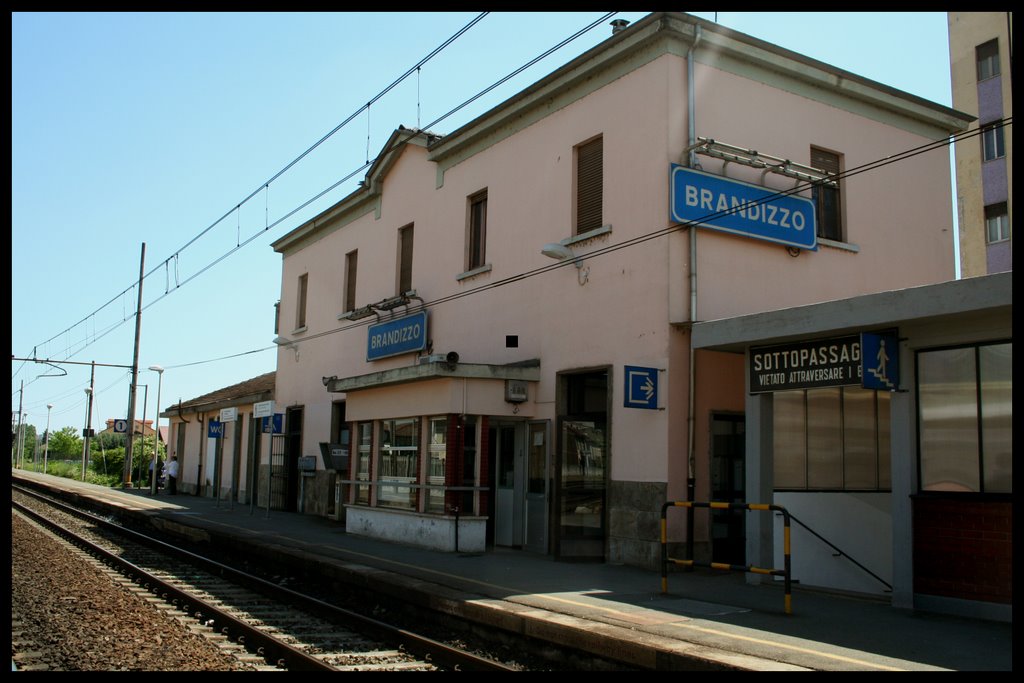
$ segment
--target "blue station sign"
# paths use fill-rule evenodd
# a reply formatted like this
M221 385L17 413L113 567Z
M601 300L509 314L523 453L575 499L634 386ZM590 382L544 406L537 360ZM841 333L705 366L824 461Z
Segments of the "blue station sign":
M367 351L366 360L371 361L393 356L422 350L426 348L427 338L427 311L422 311L415 314L373 325L368 328Z
M283 434L283 421L284 415L281 413L274 413L271 415L260 418L261 422L261 429L264 434Z
M670 170L671 220L680 223L695 223L699 226L812 251L817 251L815 205L810 199L793 195L782 195L770 189L706 173L672 163Z

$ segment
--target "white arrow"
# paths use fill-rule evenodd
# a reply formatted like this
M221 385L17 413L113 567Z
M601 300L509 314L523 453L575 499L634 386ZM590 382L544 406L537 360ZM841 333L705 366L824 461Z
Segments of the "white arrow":
M652 380L648 375L644 384L640 388L645 391L647 400L650 401L654 394L655 389Z

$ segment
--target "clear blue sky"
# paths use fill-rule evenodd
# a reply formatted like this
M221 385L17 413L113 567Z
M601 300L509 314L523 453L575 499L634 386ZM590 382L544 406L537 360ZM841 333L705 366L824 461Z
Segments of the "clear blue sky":
M401 13L312 14L12 13L12 356L131 365L141 246L146 244L141 335L139 384L149 384L147 420L154 417L158 381L150 365L164 366L161 408L275 370L274 303L279 299L281 260L269 244L354 190L362 172L305 208L293 211L373 158L397 125L428 127L445 134L532 83L610 35L609 19L482 99L437 123L444 115L532 59L603 17L603 13L490 13L440 53L263 190L264 184L475 18L475 13ZM695 15L949 107L951 103L946 14L937 13L701 13ZM48 403L52 403L51 428L84 427L89 367L12 362L12 415L17 411L22 380L26 422L45 429ZM93 428L103 429L106 418L127 416L129 372L104 366L96 371ZM616 17L636 21L645 13L621 13ZM140 390L136 418L143 418Z

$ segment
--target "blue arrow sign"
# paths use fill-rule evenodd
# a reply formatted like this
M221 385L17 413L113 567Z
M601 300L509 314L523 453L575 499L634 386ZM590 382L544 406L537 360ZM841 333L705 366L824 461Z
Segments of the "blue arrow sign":
M656 410L658 406L658 370L654 368L631 366L625 366L625 378L624 407Z

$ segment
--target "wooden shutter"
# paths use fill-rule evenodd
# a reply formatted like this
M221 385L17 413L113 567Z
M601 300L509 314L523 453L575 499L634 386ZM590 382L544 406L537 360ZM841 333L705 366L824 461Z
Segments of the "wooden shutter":
M412 290L412 269L413 247L413 225L403 228L399 231L400 251L399 280L399 290L396 294L402 294Z
M470 198L469 254L467 271L483 266L485 262L486 226L487 193L485 191Z
M355 309L356 293L356 283L357 271L358 251L352 251L346 255L346 276L344 310L351 311Z
M817 233L819 237L838 241L842 241L840 193L838 187L827 185L817 185L812 190L812 198L816 204L817 220ZM811 167L838 175L840 171L840 159L837 154L810 147Z
M603 223L602 209L603 193L603 137L577 147L577 159L576 234L581 234L601 227Z
M306 308L308 280L308 274L304 274L299 277L298 287L299 289L298 293L297 310L296 328L301 328L306 326Z

